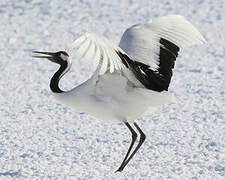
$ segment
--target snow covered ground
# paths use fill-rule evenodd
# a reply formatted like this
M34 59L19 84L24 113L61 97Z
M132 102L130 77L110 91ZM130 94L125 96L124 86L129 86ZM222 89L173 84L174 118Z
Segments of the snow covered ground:
M86 0L0 0L0 7L0 163L0 179L58 179L75 180L104 179L108 180L129 179L139 180L182 179L220 180L225 179L225 17L224 13L225 5L224 0L187 0L183 1L159 0L112 0L108 1ZM138 121L147 136L146 142L122 173L114 173L122 161L129 145L131 138L129 130L121 123L109 123L95 119L83 113L79 113L57 102L52 95L49 89L49 81L58 66L44 60L31 58L31 50L45 50L49 51L66 50L72 55L73 67L71 72L62 80L61 87L65 89L70 89L87 79L91 74L79 59L74 58L76 52L68 49L73 40L86 31L92 31L102 34L117 43L126 28L136 23L167 14L180 14L186 17L201 32L208 42L208 44L183 50L176 62L176 66L170 89L177 99L177 103L166 105L150 116Z

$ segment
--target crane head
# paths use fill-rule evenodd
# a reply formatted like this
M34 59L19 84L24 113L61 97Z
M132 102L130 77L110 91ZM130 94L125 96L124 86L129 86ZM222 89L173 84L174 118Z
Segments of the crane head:
M67 52L63 51L53 52L49 52L35 51L31 51L34 53L43 54L41 55L34 55L31 57L38 58L45 58L51 61L52 62L56 63L61 65L65 63L68 63L69 56Z

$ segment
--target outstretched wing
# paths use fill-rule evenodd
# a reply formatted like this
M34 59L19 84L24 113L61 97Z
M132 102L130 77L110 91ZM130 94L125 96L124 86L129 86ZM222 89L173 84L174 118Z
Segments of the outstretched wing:
M72 48L77 47L78 49L78 54L85 57L86 60L91 60L93 65L94 70L95 69L99 66L99 74L102 75L106 72L109 71L111 74L115 71L120 71L125 68L123 63L117 52L122 52L126 54L124 51L112 42L100 35L93 33L87 32L79 38L73 42L72 47Z
M181 48L196 44L202 44L205 40L195 27L188 22L184 17L177 15L171 15L154 19L152 21L145 24L137 24L126 30L121 39L119 47L104 37L93 33L86 33L76 40L72 45L72 47L78 47L78 53L84 56L87 60L91 60L94 68L99 67L98 73L102 75L107 72L122 71L125 76L137 87L145 87L157 91L167 90L172 76L172 71L178 52Z
M133 72L135 76L146 88L158 91L168 90L168 88L172 75L172 70L174 67L175 61L178 55L180 48L184 48L196 44L200 44L206 41L205 40L198 30L183 17L179 15L171 15L167 16L156 18L144 24L137 24L127 29L124 33L122 37L119 45L129 56L134 62L131 66L133 66ZM126 58L125 56L122 57Z
M200 44L206 41L204 39L196 28L186 20L183 16L177 15L168 15L170 16L165 16L157 18L151 20L147 23L143 24L138 24L134 25L126 30L121 38L119 46L130 56L132 60L138 61L150 66L151 70L158 70L160 62L159 60L160 52L160 47L177 56L178 47L181 48L187 47L196 44Z

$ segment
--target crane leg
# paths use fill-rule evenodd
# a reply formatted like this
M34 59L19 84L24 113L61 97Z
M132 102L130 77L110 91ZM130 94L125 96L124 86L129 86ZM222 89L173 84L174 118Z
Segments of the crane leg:
M137 129L140 134L140 138L139 142L137 146L134 150L132 154L130 156L126 161L122 163L120 167L117 171L121 171L119 172L123 171L123 170L125 167L136 153L143 143L145 141L146 137L142 130L140 128L137 124L138 123L134 123L134 125Z
M126 162L126 158L127 159L134 144L137 138L137 134L134 130L127 121L126 123L125 121L125 124L131 132L132 134L132 141L129 148L127 153L122 163L121 164L121 165L116 172L119 172L117 171L121 172L123 170L125 162Z

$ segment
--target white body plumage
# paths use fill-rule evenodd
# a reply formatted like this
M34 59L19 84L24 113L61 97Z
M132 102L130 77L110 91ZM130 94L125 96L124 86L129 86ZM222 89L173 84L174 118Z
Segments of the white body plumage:
M97 118L108 121L124 121L133 122L139 117L146 115L148 115L155 110L159 106L165 103L174 101L174 97L170 93L166 91L160 92L149 90L142 88L137 88L130 85L127 79L119 74L115 73L109 74L109 73L102 76L97 80L99 81L96 86L96 79L94 76L83 84L66 93L53 93L56 99L80 112L86 112L91 115Z

